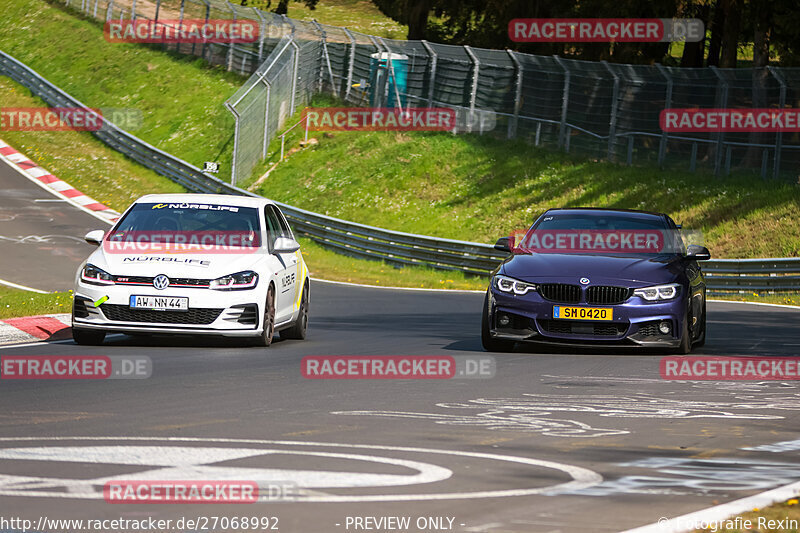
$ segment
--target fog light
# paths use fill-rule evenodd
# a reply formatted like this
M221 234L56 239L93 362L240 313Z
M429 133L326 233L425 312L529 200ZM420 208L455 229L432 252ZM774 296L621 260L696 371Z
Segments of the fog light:
M662 334L666 335L670 333L671 329L671 324L667 321L661 321L659 325L659 330Z
M510 318L508 315L504 314L500 314L499 316L498 314L498 323L501 327L505 327L509 325L510 323Z

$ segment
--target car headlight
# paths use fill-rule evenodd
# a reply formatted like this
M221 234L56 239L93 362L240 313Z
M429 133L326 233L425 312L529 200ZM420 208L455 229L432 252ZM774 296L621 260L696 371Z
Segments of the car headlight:
M518 295L523 295L528 293L528 292L537 290L537 285L521 281L501 275L496 275L493 280L495 287L502 292L511 293Z
M96 285L114 285L114 277L103 270L91 264L88 264L82 269L80 279L85 283Z
M211 289L222 290L232 290L249 289L255 287L258 281L258 274L253 271L243 271L215 279L211 281L209 286Z
M634 295L638 296L648 301L670 300L676 297L679 294L680 284L668 284L666 285L661 285L642 288L634 290Z

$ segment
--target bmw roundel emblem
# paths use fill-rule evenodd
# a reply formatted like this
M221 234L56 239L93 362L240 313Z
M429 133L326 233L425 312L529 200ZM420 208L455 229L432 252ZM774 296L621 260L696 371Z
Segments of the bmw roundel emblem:
M585 285L590 283L590 281L588 278L584 277L583 277L579 280L581 284Z
M165 275L161 274L154 278L152 283L154 288L161 290L165 289L169 286L170 282L169 278Z

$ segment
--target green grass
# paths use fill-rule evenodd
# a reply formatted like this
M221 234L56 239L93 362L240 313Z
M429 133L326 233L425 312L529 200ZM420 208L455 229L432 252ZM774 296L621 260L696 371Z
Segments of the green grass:
M206 161L220 161L222 179L229 179L232 149L233 117L222 105L243 82L244 78L218 67L212 68L196 57L167 54L156 46L132 44L112 44L103 39L102 23L82 18L58 3L48 3L41 0L7 0L3 2L3 22L0 26L0 49L12 55L87 105L93 107L137 108L143 112L143 126L133 133L144 140L197 166Z
M4 140L55 175L97 200L121 212L135 199L144 194L152 192L186 192L183 187L156 173L130 160L118 152L112 150L88 132L68 131L36 132L24 131L1 131L0 135ZM29 90L4 77L0 77L0 101L7 107L41 107L47 104L32 96Z
M799 256L800 229L796 223L800 194L796 184L763 182L750 176L716 179L708 175L661 171L653 168L632 168L587 160L485 137L442 133L352 133L312 134L320 144L292 152L303 133L300 127L289 136L288 158L257 188L265 196L327 214L387 228L488 243L514 229L527 227L537 214L548 207L586 205L639 208L667 212L687 226L702 229L715 257ZM144 45L110 45L103 40L100 26L52 4L14 0L5 8L10 22L0 27L0 46L92 106L139 107L144 111L145 125L136 135L197 165L221 152L220 162L230 161L229 137L233 127L221 103L242 83L242 79L193 58L177 56ZM111 207L123 210L133 198L148 192L173 192L181 188L119 155L84 133L64 132L44 133L2 132L5 139L55 173ZM486 281L456 273L390 265L342 256L307 241L304 245L309 266L316 277L369 284L440 288L483 288ZM41 105L28 92L5 78L0 78L0 96L5 106ZM24 25L42 28L36 42L25 38ZM278 139L272 142L270 161L277 161ZM329 99L321 99L314 105L336 105Z
M308 265L312 277L330 280L378 286L447 289L485 290L488 284L488 278L469 276L457 271L446 271L420 267L401 267L380 261L363 260L340 254L327 249L307 238L300 238L303 256Z
M708 299L718 299L732 301L744 301L796 306L800 306L800 296L796 293L775 293L775 294L752 292L747 292L742 294L738 293L729 293L722 295L710 295Z
M311 20L315 19L322 24L345 27L351 30L376 36L395 39L405 39L408 32L407 26L401 25L382 14L378 8L369 0L321 0L314 10L309 10L303 3L293 1L289 3L288 17L301 20Z
M71 313L72 291L46 294L40 294L27 291L0 286L0 319L24 316L61 313Z
M371 225L427 235L490 243L516 229L527 228L538 214L551 207L588 206L637 209L666 212L685 227L702 231L714 258L800 257L800 225L796 224L800 205L800 186L794 183L761 180L750 175L734 175L719 179L707 174L662 170L651 167L631 167L575 157L534 147L521 141L511 142L486 136L429 132L340 132L323 134L312 133L319 143L291 154L256 189L261 195L309 210Z

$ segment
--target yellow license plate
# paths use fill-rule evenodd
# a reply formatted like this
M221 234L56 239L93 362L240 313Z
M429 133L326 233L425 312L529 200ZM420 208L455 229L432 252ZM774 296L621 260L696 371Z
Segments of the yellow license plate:
M558 319L586 320L613 321L613 308L574 307L562 306L553 306L553 318Z

